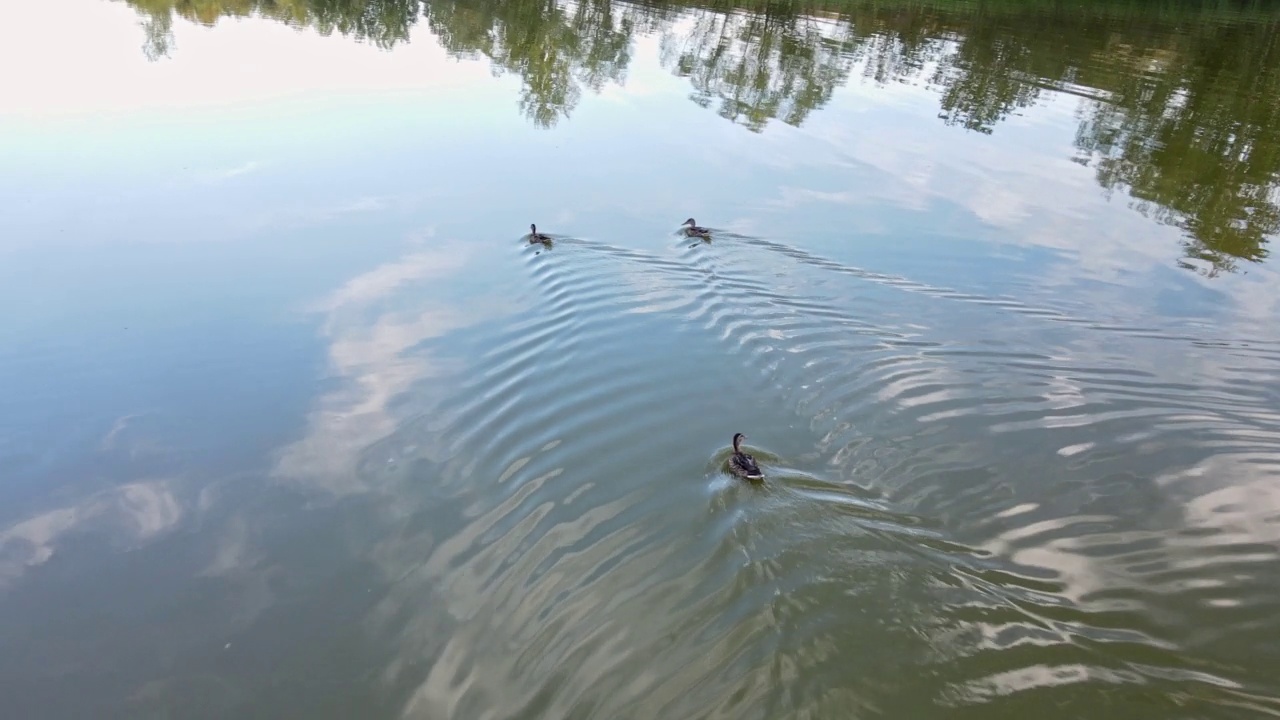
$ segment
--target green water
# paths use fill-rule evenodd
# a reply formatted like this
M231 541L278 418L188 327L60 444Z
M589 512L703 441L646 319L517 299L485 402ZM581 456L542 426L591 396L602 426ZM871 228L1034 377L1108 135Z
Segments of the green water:
M1280 716L1280 329L1280 284L1267 253L1280 228L1280 17L1263 3L1101 2L651 3L72 0L0 9L0 358L0 718L62 718L1236 718ZM767 477L751 485L725 473L731 435L740 430ZM685 237L678 224L692 214L712 237ZM529 244L531 221L554 242Z

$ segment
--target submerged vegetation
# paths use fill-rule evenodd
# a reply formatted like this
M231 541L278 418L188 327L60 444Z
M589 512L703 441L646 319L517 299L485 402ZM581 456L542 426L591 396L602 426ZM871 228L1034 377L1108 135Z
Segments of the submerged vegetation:
M497 72L516 73L523 81L519 108L532 122L548 127L572 112L583 92L624 81L635 35L659 35L663 65L692 84L691 100L759 133L773 120L799 126L855 74L877 83L909 82L937 89L941 121L981 133L994 133L1002 121L1039 102L1046 88L1080 96L1076 162L1092 167L1102 188L1127 193L1140 213L1184 231L1184 266L1212 276L1267 257L1269 237L1280 232L1280 17L1251 3L1094 1L1086 3L918 0L850 2L712 0L702 3L517 0L125 0L143 14L148 57L161 58L171 52L174 17L210 24L225 16L258 16L351 36L387 49L402 41L419 21L456 57L487 57Z

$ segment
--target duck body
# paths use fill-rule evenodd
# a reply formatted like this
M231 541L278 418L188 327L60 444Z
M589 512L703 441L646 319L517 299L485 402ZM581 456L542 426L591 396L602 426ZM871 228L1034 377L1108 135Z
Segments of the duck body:
M538 232L535 223L530 225L531 232L529 236L529 243L535 243L550 244L552 240L550 236Z
M688 218L682 225L687 236L705 238L710 239L710 231L706 228L698 226L694 218Z
M763 479L763 474L755 460L751 455L740 450L740 445L745 436L741 433L736 433L733 437L732 443L733 447L733 453L729 460L729 469L736 475L745 479L754 480Z

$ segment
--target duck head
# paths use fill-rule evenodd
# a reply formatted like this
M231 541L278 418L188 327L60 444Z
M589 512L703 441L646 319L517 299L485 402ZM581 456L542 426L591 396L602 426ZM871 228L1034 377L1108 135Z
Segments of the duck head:
M744 434L739 432L734 434L732 441L733 448L735 453L740 452L740 447L741 441L747 437Z

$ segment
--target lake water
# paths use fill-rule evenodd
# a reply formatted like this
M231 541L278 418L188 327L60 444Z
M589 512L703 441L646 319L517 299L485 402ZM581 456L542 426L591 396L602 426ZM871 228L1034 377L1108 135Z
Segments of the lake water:
M517 0L66 0L6 4L0 17L0 537L0 717L17 718L761 718L1243 718L1280 716L1280 282L1267 250L1280 231L1280 13L1246 3L885 0L874 3L563 3ZM754 485L726 474L730 437L741 430L767 477ZM687 216L712 229L709 241L679 232ZM527 242L530 222L554 238L551 247Z

